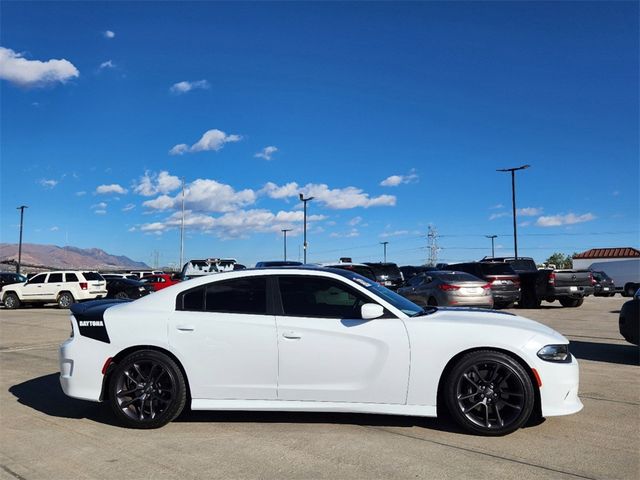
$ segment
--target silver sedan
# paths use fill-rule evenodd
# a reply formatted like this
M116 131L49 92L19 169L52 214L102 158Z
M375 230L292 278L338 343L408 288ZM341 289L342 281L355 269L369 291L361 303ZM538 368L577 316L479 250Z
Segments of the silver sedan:
M494 304L490 284L468 273L452 271L431 271L424 274L414 277L403 287L397 292L419 305L442 306L456 306L492 308Z

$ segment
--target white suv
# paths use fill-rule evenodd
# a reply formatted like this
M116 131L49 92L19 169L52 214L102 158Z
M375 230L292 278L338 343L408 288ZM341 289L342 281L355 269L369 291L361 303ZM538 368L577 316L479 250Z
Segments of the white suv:
M72 304L79 301L103 298L107 296L106 282L99 273L87 271L56 271L40 273L34 276L25 283L6 285L0 292L1 298L6 308L11 309L19 308L24 303L57 303L60 308L67 308Z

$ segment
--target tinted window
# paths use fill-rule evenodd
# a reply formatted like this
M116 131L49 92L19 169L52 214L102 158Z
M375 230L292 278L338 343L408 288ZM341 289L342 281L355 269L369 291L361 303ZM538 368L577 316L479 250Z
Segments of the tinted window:
M333 280L319 277L284 276L279 278L280 291L285 315L293 316L361 319L360 307L365 303L372 301L347 286Z
M371 267L375 274L379 276L384 275L389 276L400 277L401 273L399 267L394 263L366 263Z
M432 277L440 279L446 282L467 282L471 281L474 282L478 282L482 281L482 280L470 274L462 272L451 272L437 273L433 272Z
M78 278L76 274L72 273L67 273L65 274L66 280L66 282L77 282L78 280Z
M84 278L88 281L99 280L103 280L102 276L99 274L95 272L83 272L83 274Z
M421 275L419 276L415 276L411 278L407 284L410 286L415 287L421 284L422 284L425 279L425 277Z
M205 304L205 310L213 312L238 313L251 314L266 314L266 277L248 277L238 279L211 283L206 287Z
M59 283L63 281L63 274L61 273L51 273L48 278L47 283Z
M511 265L502 263L482 263L480 264L483 274L488 275L515 275L515 272Z
M40 274L30 278L32 279L28 282L32 284L37 284L44 283L46 275L47 274Z
M204 297L205 287L200 287L195 289L190 290L184 293L179 297L178 308L182 310L189 311L202 311L204 308Z

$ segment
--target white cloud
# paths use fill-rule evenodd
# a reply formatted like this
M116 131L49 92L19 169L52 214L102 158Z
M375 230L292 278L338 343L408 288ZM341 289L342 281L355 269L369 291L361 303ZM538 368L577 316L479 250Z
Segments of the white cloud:
M488 208L493 209L500 209L504 208L504 205L500 203L497 204L490 207Z
M413 183L417 181L419 177L413 170L409 174L405 175L392 175L380 182L380 186L384 186L391 187L397 186L401 184Z
M580 215L578 215L571 213L565 215L561 214L549 216L542 216L537 219L536 224L537 226L546 227L552 227L557 226L570 225L587 222L596 219L596 216L591 213L587 213Z
M352 228L350 231L342 233L334 232L329 235L332 238L354 238L359 236L360 235L359 231L355 228Z
M255 154L254 157L258 158L262 158L268 161L272 159L272 155L279 150L278 149L278 148L274 146L268 146L264 148L263 147L262 151Z
M619 196L620 194L621 193L617 190L616 190L612 192L612 195L615 196Z
M254 209L252 210L240 210L224 214L217 217L195 212L189 210L185 211L185 228L213 234L221 238L233 238L244 237L252 233L279 232L284 228L291 228L297 226L292 233L298 233L303 219L303 212L297 211L280 211L276 213L262 209ZM142 225L139 230L149 233L159 233L180 227L181 222L181 212L175 212L163 222L155 222ZM326 219L324 215L311 215L307 217L308 224Z
M105 208L109 205L105 202L99 202L99 203L92 205L91 206L92 209L107 209Z
M59 229L59 227L57 226L52 226L49 230L52 232L58 231Z
M398 230L394 231L390 231L384 232L378 236L382 238L386 238L400 236L408 235L410 232L407 230Z
M128 211L129 211L135 208L135 204L130 203L121 209L125 212Z
M207 80L203 80L191 81L183 81L176 83L170 87L170 92L177 94L181 94L186 93L192 90L199 89L209 89L210 85Z
M107 185L106 184L97 186L95 194L109 194L113 193L122 194L126 194L128 191L118 184L111 184Z
M103 215L107 213L107 211L103 209L96 209L98 210L94 210L94 213L98 215Z
M38 183L44 187L47 188L51 189L55 187L59 182L59 181L52 179L40 179Z
M357 216L353 218L347 223L351 226L355 226L361 223L362 221L362 217L358 216Z
M230 212L252 204L254 203L257 197L256 193L251 189L247 189L239 191L234 190L230 185L220 183L214 180L206 179L197 179L185 188L185 207L191 210L209 212ZM167 210L177 208L181 205L182 195L181 193L173 197L166 195L161 195L155 199L144 202L143 206L156 210Z
M116 65L111 61L113 60L107 60L109 61L102 62L99 67L101 69L103 69L107 68L112 69L116 67Z
M489 220L494 220L496 219L510 216L512 214L509 212L501 212L499 213L495 213L490 215Z
M9 48L0 47L0 78L20 86L29 87L33 87L42 86L58 82L65 83L69 80L79 76L79 72L73 64L65 59L51 59L46 61L34 60L29 60L23 57L23 54L15 52Z
M85 191L79 191L74 194L77 196L82 196L86 195L87 192Z
M315 201L331 209L349 209L359 207L367 208L378 206L395 206L396 202L396 197L392 195L381 195L377 197L371 197L361 189L351 186L343 188L330 189L326 184L308 184L301 188L295 181L282 186L269 182L261 189L260 193L264 193L271 198L280 198L297 197L301 191L306 197L313 196Z
M178 189L181 185L181 180L176 176L170 175L168 171L162 171L157 174L146 171L137 184L133 188L135 193L144 196L151 196L159 194L166 194Z
M543 207L525 207L527 208L523 208L517 209L517 215L522 216L537 216L543 213Z
M223 148L224 144L229 143L238 142L243 138L239 135L233 134L228 135L223 131L216 129L211 129L204 133L198 142L189 147L187 144L180 144L173 146L169 152L172 155L181 155L188 152L217 151Z
M115 37L115 32L114 32L110 30L107 30L103 32L103 36L106 38L111 39Z

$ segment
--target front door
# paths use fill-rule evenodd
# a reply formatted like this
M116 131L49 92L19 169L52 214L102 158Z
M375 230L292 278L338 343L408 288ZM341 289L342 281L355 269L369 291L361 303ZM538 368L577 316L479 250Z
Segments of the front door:
M178 296L176 310L171 316L169 324L169 342L180 354L189 378L192 397L196 399L276 399L277 377L277 350L275 316L267 314L266 277L245 277L238 279L215 282L183 292Z
M45 281L48 274L44 273L33 276L23 287L22 290L22 295L25 301L44 301L49 298L46 293L47 289Z
M371 320L361 320L360 307L365 303L373 302L368 296L341 281L327 277L291 275L278 277L283 315L277 315L279 362L278 399L341 402L404 404L406 400L409 372L409 346L407 333L403 321L390 315Z

